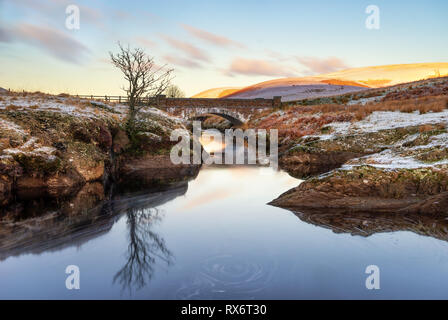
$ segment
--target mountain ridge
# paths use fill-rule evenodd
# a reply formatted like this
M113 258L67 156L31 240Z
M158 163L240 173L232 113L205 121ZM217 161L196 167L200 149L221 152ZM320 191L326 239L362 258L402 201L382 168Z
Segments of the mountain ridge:
M370 88L378 88L448 75L448 63L440 62L428 63L398 64L365 67L346 69L330 73L312 76L274 79L258 83L241 88L231 87L227 87L211 89L202 92L192 97L229 98L271 98L274 96L282 96L282 101L289 101L308 98L312 98L320 96L329 96L363 90Z

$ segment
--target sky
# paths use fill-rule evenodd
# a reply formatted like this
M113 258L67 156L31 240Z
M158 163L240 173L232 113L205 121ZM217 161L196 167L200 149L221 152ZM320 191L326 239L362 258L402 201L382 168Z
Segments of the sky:
M296 0L136 0L89 0L0 0L0 87L22 90L56 93L107 95L122 95L123 77L110 63L108 52L117 52L117 42L143 48L159 64L174 68L174 83L189 96L213 87L238 87L283 77L297 77L326 73L354 67L425 62L448 62L448 18L448 0L405 1L391 0L300 1ZM366 29L366 20L372 14L365 11L370 4L379 8L379 29ZM72 22L72 11L65 12L70 4L79 8L79 29L67 27L67 19Z

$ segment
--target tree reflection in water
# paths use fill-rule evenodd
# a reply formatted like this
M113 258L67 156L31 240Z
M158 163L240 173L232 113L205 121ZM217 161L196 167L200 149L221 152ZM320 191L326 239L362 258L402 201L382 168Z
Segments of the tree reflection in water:
M113 283L119 282L123 291L127 289L131 293L133 289L138 290L142 288L152 279L154 272L154 267L157 260L163 261L167 266L171 265L173 261L173 257L170 251L166 247L164 239L151 230L155 225L160 223L164 216L162 210L155 208L129 208L126 213L129 241L128 249L126 254L127 258L127 263L114 275Z

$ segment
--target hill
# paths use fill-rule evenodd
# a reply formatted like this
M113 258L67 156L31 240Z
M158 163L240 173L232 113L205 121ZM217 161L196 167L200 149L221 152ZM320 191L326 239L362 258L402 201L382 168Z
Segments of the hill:
M231 94L241 89L240 87L223 87L219 88L213 88L199 93L191 97L194 98L220 98Z
M448 75L448 63L418 63L414 64L399 64L348 69L336 72L314 76L306 77L288 78L276 79L252 85L241 89L231 88L232 92L228 93L225 88L211 89L193 97L212 97L211 94L217 92L213 97L238 98L271 98L274 96L282 96L282 101L291 101L310 98L331 96L363 90L367 88L378 88L427 79Z

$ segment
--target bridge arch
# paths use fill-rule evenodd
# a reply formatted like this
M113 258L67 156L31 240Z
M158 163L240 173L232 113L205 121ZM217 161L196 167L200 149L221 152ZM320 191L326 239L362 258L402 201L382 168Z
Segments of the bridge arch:
M245 110L250 112L247 114L242 112L243 110L222 108L215 107L211 108L199 107L201 108L170 108L166 110L167 112L180 117L187 119L200 119L211 115L215 115L223 118L229 121L234 125L242 125L247 121L251 114L250 110Z

